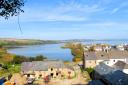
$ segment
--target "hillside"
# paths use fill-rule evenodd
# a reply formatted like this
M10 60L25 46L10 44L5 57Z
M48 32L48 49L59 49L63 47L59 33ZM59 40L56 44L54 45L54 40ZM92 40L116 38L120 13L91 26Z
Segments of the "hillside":
M24 45L30 45L43 44L48 44L59 43L57 41L49 40L41 40L27 39L20 39L6 38L0 38L0 45L4 46L8 46L12 45L10 46Z
M2 63L3 61L3 63L12 61L13 59L13 55L6 52L8 51L4 48L2 47L0 47L0 63Z

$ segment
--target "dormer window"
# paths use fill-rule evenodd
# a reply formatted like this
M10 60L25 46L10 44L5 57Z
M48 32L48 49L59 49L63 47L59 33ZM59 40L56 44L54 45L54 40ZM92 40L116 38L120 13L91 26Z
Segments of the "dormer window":
M104 55L101 55L102 58Z

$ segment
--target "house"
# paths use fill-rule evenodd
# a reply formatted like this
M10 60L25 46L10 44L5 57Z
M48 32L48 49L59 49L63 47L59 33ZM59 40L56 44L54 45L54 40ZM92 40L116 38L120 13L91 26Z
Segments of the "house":
M93 52L94 51L90 52L84 52L83 65L84 68L92 67L92 68L96 66L97 64L98 66L100 62L104 62L106 65L111 66L115 64L116 62L121 61L122 61L128 64L128 51L122 51L114 49L111 49L111 50L107 52L103 51Z
M90 47L89 45L85 46L84 47L84 51L89 51Z
M121 51L124 51L125 50L124 45L117 45L116 48Z
M27 62L23 62L22 64L21 71L23 72L21 72L24 76L34 78L45 78L47 76L51 76L51 78L62 78L60 77L67 78L72 78L75 74L74 69L71 67L67 65L63 65L65 64L61 61L59 60L46 60L42 61L37 61Z
M101 51L106 51L106 52L110 50L111 48L111 46L104 44L95 44L97 45L93 45L93 47L94 51L98 51L96 52Z
M128 75L119 70L115 70L117 71L113 71L112 73L105 75L104 74L105 79L109 81L112 85L127 85L128 83Z
M101 63L94 68L94 72L92 74L94 75L90 77L92 77L92 79L97 80L99 80L103 82L104 84L105 85L127 85L128 83L128 74L126 74L123 72L119 70L109 66L103 63Z
M124 73L128 74L128 64L122 61L119 61L117 62L112 66L114 69L123 71Z
M128 51L128 45L124 45L124 49Z
M103 63L101 63L95 67L94 70L90 75L90 76L93 82L95 80L100 80L98 81L102 82L103 85L111 85L111 83L106 79L104 75L106 75L110 73L114 70L112 67L110 67L107 65Z

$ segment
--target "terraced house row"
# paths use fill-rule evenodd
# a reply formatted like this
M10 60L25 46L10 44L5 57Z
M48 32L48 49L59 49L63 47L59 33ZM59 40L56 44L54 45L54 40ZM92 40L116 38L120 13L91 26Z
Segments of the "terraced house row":
M48 76L50 76L52 78L71 78L75 76L75 73L73 68L69 66L64 64L62 61L58 60L45 60L43 61L39 61L27 62L23 62L22 65L21 71L22 75L26 76L28 78L36 78L34 79L44 78Z

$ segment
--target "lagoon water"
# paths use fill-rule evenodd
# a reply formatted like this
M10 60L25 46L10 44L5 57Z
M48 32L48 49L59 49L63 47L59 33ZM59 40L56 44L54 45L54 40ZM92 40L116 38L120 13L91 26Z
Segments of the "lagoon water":
M43 55L49 59L57 59L67 61L72 61L73 56L71 54L70 49L63 49L60 47L64 45L62 44L47 44L45 45L36 45L28 46L24 46L20 48L17 48L9 49L8 52L11 53L19 55L29 56L33 57L39 55Z
M25 46L21 48L16 48L8 49L8 52L11 53L19 55L27 56L31 56L33 57L39 55L43 55L47 57L49 59L58 59L66 61L72 61L73 56L72 55L70 49L62 49L61 46L65 45L61 43L62 44L53 44L39 45ZM109 41L104 40L106 41L101 40L103 41L91 41L81 42L84 44L88 44L101 43L105 43L114 45L115 44L127 44L128 42L128 40L122 40L116 41L118 40L112 41L109 40Z

